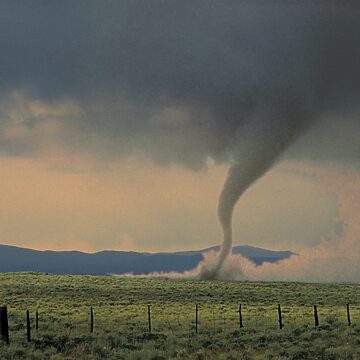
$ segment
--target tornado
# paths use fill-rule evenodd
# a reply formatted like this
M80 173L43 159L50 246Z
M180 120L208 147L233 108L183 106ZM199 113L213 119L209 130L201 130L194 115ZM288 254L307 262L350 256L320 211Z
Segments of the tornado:
M200 278L206 280L217 279L225 260L231 253L233 240L232 219L235 205L244 192L273 166L287 148L315 122L303 105L296 103L291 99L285 104L275 102L271 104L259 106L254 112L252 116L239 130L238 141L232 150L233 155L231 164L218 202L218 218L223 231L223 241L216 261L210 265L205 262L201 266Z

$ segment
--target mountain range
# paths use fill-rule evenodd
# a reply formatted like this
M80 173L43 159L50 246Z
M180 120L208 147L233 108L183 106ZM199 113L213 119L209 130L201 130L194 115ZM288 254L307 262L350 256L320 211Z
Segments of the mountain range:
M213 250L218 252L219 246L212 247L196 251L168 252L153 253L125 251L102 251L94 253L88 253L77 251L42 251L6 245L0 245L0 272L17 272L21 271L44 272L59 274L89 274L94 275L117 274L131 273L136 274L145 274L153 272L167 272L172 271L181 272L195 268L198 263L202 260L202 253ZM289 257L296 254L290 251L275 251L249 246L235 246L233 249L233 254L240 254L252 260L256 265L260 265L265 262L269 262L273 263Z

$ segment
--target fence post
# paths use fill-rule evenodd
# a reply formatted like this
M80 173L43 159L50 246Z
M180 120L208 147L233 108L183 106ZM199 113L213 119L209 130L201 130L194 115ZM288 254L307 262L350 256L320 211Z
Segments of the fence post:
M314 305L314 313L315 327L319 326L319 320L318 316L317 307L318 306Z
M152 329L151 328L151 307L152 306L148 305L148 330L150 334L151 332Z
M39 325L39 318L38 309L36 309L35 320L35 327L36 331L38 331Z
M93 333L94 327L94 320L93 309L94 308L90 307L90 333Z
M197 335L198 332L198 304L196 304L195 324L195 331Z
M347 316L348 326L351 326L351 322L350 309L350 304L347 304Z
M281 306L282 305L278 304L278 310L279 324L279 328L281 329L283 328L282 317Z
M26 313L26 324L27 338L27 342L31 342L31 330L30 317L29 310L27 310Z
M6 342L7 343L9 343L9 334L8 323L7 308L5 305L4 307L0 307L0 340L2 340Z
M245 327L243 326L242 311L242 306L243 305L239 304L239 311L238 309L239 315L239 324L240 328L241 328Z

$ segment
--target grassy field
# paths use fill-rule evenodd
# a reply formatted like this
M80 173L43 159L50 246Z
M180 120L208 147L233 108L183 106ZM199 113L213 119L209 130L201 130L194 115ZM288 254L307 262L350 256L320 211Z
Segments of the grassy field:
M269 283L174 280L164 279L140 279L86 276L62 276L46 274L20 273L16 274L0 274L0 305L8 305L11 344L0 343L0 359L154 359L278 359L360 359L360 285L340 285L288 283ZM32 342L26 343L26 310L30 310L32 325ZM89 306L94 308L94 333L89 332ZM313 304L318 304L320 327L314 327ZM277 307L279 302L282 307L284 328L279 330ZM352 326L348 326L346 312L346 303L351 303ZM151 305L152 333L148 332L147 305ZM195 333L195 303L199 306L198 334ZM36 308L39 313L39 331L34 330L34 317ZM238 308L241 302L244 328L240 329Z

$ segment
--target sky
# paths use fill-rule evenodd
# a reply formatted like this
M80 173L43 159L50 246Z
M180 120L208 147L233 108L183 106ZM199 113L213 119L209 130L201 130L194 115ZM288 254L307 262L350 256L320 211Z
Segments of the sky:
M59 2L7 0L0 2L0 162L0 243L42 249L97 251L107 249L146 251L169 251L204 248L222 242L222 230L217 218L218 201L229 167L240 162L245 165L240 174L252 172L247 162L258 164L269 155L263 170L250 178L254 181L237 203L233 219L235 244L298 251L308 250L345 233L348 219L342 215L338 192L316 176L317 170L301 170L310 164L317 169L330 170L334 181L346 174L356 182L360 169L360 125L359 120L360 70L359 25L360 5L355 2L341 2L216 1L63 1Z

